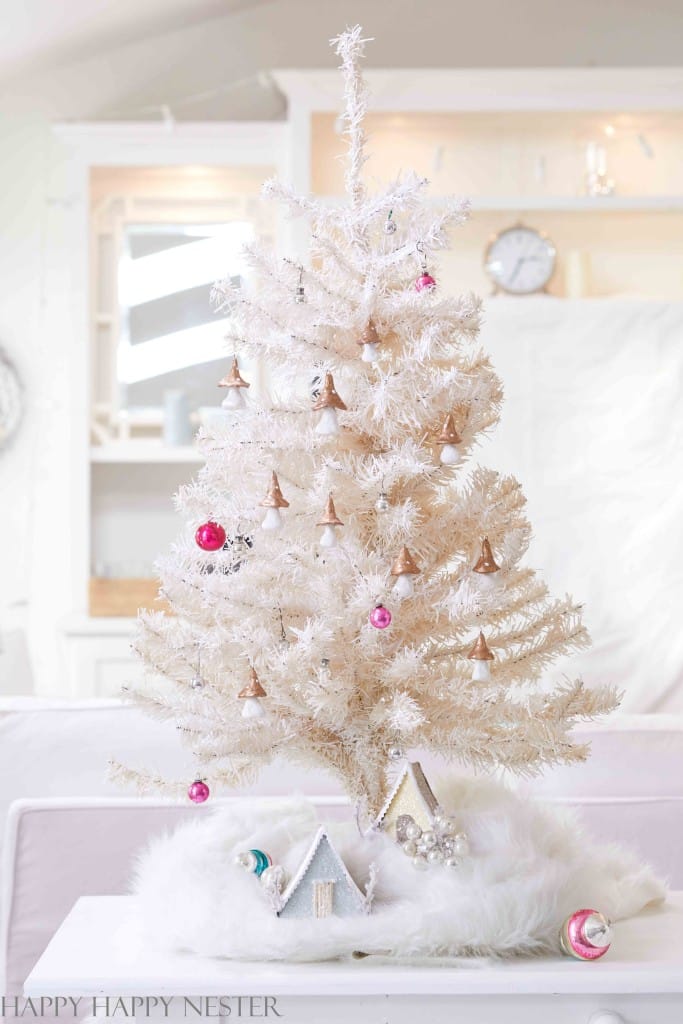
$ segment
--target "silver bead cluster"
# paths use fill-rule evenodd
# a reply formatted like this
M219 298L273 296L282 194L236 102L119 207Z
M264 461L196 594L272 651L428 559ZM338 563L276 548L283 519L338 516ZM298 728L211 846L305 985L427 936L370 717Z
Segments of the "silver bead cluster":
M469 853L469 844L467 835L458 829L457 821L445 813L441 808L437 808L432 819L432 828L423 831L410 815L401 816L397 823L397 838L405 854L411 858L413 866L419 870L425 870L434 865L440 865L450 868L457 868L461 862Z

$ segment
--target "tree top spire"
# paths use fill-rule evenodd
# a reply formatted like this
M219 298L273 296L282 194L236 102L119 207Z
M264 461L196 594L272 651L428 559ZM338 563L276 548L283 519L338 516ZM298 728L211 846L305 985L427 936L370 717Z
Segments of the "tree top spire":
M341 67L344 80L344 94L345 104L343 118L345 124L344 133L348 138L349 151L345 180L346 189L355 208L360 204L365 196L365 188L362 181L362 169L366 160L365 149L366 138L364 128L364 121L367 110L367 86L361 72L361 62L364 56L365 43L372 40L362 38L362 26L356 25L330 41L342 61Z

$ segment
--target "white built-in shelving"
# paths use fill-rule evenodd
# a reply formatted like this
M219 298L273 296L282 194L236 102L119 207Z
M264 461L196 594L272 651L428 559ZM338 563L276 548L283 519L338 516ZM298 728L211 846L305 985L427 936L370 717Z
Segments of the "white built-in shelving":
M371 70L370 177L383 182L410 166L430 180L433 203L451 193L471 197L472 217L438 265L438 280L444 291L491 291L482 268L482 255L489 236L519 218L548 233L558 249L558 269L547 302L564 301L570 269L586 271L590 299L614 295L682 299L683 189L679 193L678 170L683 154L683 71L679 68L631 69L579 69ZM54 330L64 341L64 361L73 369L62 399L64 435L73 439L68 463L47 467L45 487L64 501L74 543L70 558L69 605L51 608L42 634L54 633L54 623L63 620L62 649L46 649L37 670L39 691L89 695L98 672L108 693L119 677L134 680L128 648L132 619L96 620L88 617L88 591L97 537L112 543L134 537L151 559L162 552L174 515L171 494L194 476L204 460L194 446L165 447L146 424L144 437L92 431L92 410L99 400L111 403L112 376L95 371L97 350L111 353L118 326L116 308L94 302L92 257L96 215L106 231L107 208L92 206L92 173L140 168L148 177L185 167L195 201L206 199L207 168L233 170L239 178L258 172L259 180L274 174L290 182L297 191L337 205L342 186L344 140L334 125L343 100L337 71L273 71L273 77L289 101L286 123L177 124L171 133L160 124L74 124L55 126L55 136L63 151L63 228L57 261L61 269L48 300L55 313ZM616 195L597 197L582 195L585 143L601 134L609 149L609 170L616 180ZM274 226L279 252L305 262L309 244L303 220L283 217ZM68 684L54 671L60 657L67 662ZM49 571L49 550L41 551L41 571ZM116 241L118 220L109 234Z

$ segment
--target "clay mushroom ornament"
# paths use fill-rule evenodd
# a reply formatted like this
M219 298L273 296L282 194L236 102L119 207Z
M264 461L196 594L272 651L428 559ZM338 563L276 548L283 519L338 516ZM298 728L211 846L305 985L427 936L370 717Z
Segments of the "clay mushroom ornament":
M266 716L266 712L261 703L261 698L268 696L261 683L253 666L250 670L250 677L249 681L238 694L238 699L244 701L242 712L242 717L247 718L262 718Z
M262 523L262 529L272 531L280 529L282 525L282 519L280 513L280 509L289 507L289 502L283 497L276 472L274 470L272 474L270 487L265 498L260 502L260 506L266 508L266 514Z
M320 545L324 547L334 547L338 544L336 533L336 528L344 525L336 513L332 494L329 494L325 509L316 525L324 527L320 541Z
M378 346L382 343L373 320L370 319L364 329L357 343L361 348L361 359L365 362L371 363L377 360L378 356Z
M495 659L487 644L483 633L480 629L479 635L475 643L466 657L474 662L472 678L473 681L487 682L491 680L490 663Z
M456 430L453 416L450 412L446 418L439 434L436 439L436 443L441 446L440 462L445 465L455 465L459 463L461 459L461 454L458 446L461 442L461 438Z
M500 567L496 562L488 538L484 537L482 543L480 556L472 570L479 576L481 586L485 589L489 590L493 589L497 586L498 580L497 574L500 572Z
M324 380L324 385L313 407L314 411L322 413L315 429L317 434L333 436L339 434L339 427L337 417L337 410L346 410L347 406L336 392L332 372L326 372Z
M403 545L390 570L390 575L396 577L396 581L392 591L400 598L406 598L412 596L414 592L413 576L420 574L420 570L407 546Z
M218 382L218 386L224 388L228 389L225 397L221 404L223 409L230 410L239 410L245 408L245 403L242 390L250 388L250 384L244 380L241 376L238 365L237 357L235 355L229 373Z

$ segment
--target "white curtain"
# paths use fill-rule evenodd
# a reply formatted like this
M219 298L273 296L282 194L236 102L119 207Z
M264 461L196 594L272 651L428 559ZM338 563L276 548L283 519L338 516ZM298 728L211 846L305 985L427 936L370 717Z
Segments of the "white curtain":
M683 325L683 304L612 299L562 300L541 296L526 299L492 298L486 302L482 341L505 385L505 403L500 425L481 449L478 461L519 478L527 497L534 538L528 557L557 596L568 592L585 605L585 620L593 639L593 648L562 663L551 675L581 676L587 684L610 680L625 690L624 711L683 711Z

